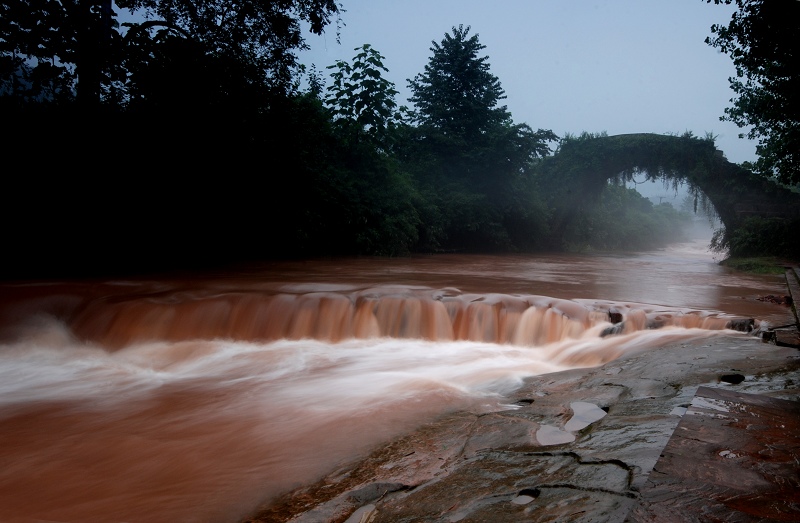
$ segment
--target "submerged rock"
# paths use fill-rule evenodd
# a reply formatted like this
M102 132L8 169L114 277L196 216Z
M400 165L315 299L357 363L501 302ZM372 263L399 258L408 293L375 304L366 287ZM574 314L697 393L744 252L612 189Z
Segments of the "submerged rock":
M755 320L751 318L749 319L737 319L729 321L726 327L729 329L738 331L743 332L753 332L755 328Z
M606 337L611 335L615 335L623 333L625 329L625 322L620 322L618 323L606 328L601 332L600 336L601 338Z

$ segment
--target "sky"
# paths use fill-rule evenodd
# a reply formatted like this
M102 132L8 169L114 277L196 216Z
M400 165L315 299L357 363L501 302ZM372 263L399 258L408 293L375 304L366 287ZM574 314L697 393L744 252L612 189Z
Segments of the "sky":
M337 60L352 61L356 48L368 43L385 57L386 76L399 92L397 104L410 106L407 81L423 71L431 56L432 41L440 42L454 26L467 25L485 47L481 56L488 56L491 73L498 77L508 98L504 101L515 122L554 131L557 135L606 132L610 135L643 132L681 134L688 130L701 137L710 132L717 137L716 144L731 162L755 161L755 142L737 137L747 130L719 120L733 95L727 79L736 74L731 59L705 43L712 23L727 25L736 6L707 4L705 0L452 0L341 0L344 10L338 44L334 25L320 37L310 34L305 38L312 50L299 53L300 62L329 74L326 68Z

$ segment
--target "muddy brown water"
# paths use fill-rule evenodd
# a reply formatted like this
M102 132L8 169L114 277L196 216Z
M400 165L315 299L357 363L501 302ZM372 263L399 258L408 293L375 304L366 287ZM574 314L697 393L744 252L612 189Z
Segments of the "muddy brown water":
M679 340L721 335L731 317L755 318L763 326L784 316L786 307L757 300L761 295L786 293L782 277L745 275L719 266L700 240L654 252L620 255L465 256L445 255L390 259L362 258L273 263L214 274L109 281L4 283L0 287L0 521L236 522L271 497L313 480L390 439L454 409L482 411L502 408L503 398L529 376L571 368L598 365L633 351L642 351ZM626 326L622 335L600 338L612 309L624 316Z

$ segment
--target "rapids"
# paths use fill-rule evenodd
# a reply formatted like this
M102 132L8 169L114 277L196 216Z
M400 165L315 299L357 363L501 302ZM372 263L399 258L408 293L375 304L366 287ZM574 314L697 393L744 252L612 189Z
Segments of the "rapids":
M274 496L326 474L388 440L453 410L490 411L508 407L502 400L527 377L573 368L599 365L624 355L677 341L723 335L747 335L726 329L729 320L742 316L742 300L757 319L768 322L772 305L747 299L755 292L780 292L778 279L744 277L737 280L706 254L675 249L626 257L429 257L394 260L331 260L244 268L234 273L95 282L15 282L2 285L0 332L0 521L236 522ZM602 337L612 313L625 319L620 334Z

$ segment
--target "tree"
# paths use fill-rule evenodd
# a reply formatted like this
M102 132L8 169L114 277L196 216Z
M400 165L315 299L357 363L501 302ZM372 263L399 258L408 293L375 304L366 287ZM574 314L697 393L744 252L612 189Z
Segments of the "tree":
M77 98L93 105L101 101L117 101L125 98L114 90L125 89L129 71L123 68L126 61L130 64L131 44L146 46L145 52L177 36L189 40L206 54L256 65L262 75L258 80L278 89L288 90L298 67L295 51L307 46L302 36L301 22L307 22L312 33L320 34L340 11L335 0L284 0L279 2L258 0L205 0L201 2L186 0L118 0L115 5L136 15L143 21L118 24L111 0L0 0L0 95L11 96L22 102Z
M275 87L284 88L289 86L298 66L294 51L308 48L302 36L301 22L306 22L313 34L321 34L340 12L335 0L284 0L280 1L248 0L239 1L225 0L206 0L199 2L191 0L117 0L119 7L144 14L149 20L140 24L130 24L134 29L136 25L151 27L156 25L175 29L195 40L203 43L209 53L232 57L248 62L257 63L264 74L264 80Z
M103 88L108 89L112 83L120 78L119 71L110 65L111 58L120 40L114 13L109 0L86 2L75 0L3 0L0 4L0 95L15 99L20 103L73 99L78 94L79 100L92 105L100 99Z
M595 202L586 201L577 209L575 217L559 239L561 248L572 251L598 250L603 251L616 251L650 249L674 242L685 241L687 229L691 222L691 213L677 211L668 203L655 204L632 188L628 188L623 184L610 181L604 185Z
M736 76L729 79L735 98L731 99L732 107L726 109L722 120L731 121L741 127L751 127L749 131L739 136L758 140L757 153L759 157L753 168L759 173L788 184L800 184L800 77L797 73L800 66L800 1L736 0L737 10L727 26L715 24L710 28L714 36L706 37L706 43L731 57L736 69ZM733 0L713 0L715 4L731 4Z
M532 159L549 154L548 142L558 139L551 131L539 129L536 133L526 124L514 124L510 113L505 105L498 105L506 96L498 78L491 73L487 56L478 56L485 46L480 43L477 34L469 36L470 27L452 27L452 33L447 33L441 43L432 42L432 55L423 72L407 82L412 92L410 99L416 107L411 114L411 120L419 125L421 135L450 160L466 160L455 166L460 172L468 172L483 163L481 158L488 159L494 168L503 163L512 165L509 172L518 172Z
M421 125L432 128L444 135L463 138L472 138L496 125L508 122L511 117L505 106L498 106L498 102L507 98L498 78L489 72L488 56L479 57L479 53L486 47L479 42L477 34L469 36L470 27L452 27L452 34L447 33L441 43L433 41L430 49L433 54L422 72L407 82L413 94L410 99L417 109L413 116L414 120Z
M439 225L423 235L428 242L448 249L489 250L511 250L532 244L531 239L544 221L535 192L535 182L530 174L530 163L550 153L548 142L557 138L550 130L535 131L526 124L515 124L506 106L499 104L506 96L498 78L491 73L487 56L479 56L485 47L476 35L469 35L470 27L453 27L440 43L432 42L432 55L422 72L408 82L415 108L410 120L418 125L411 131L410 146L402 153L410 171L415 173L430 206L426 207L426 215L435 217Z
M393 83L383 78L382 72L389 72L383 64L384 57L368 43L354 50L359 52L353 59L352 64L339 59L335 64L329 67L332 71L333 86L328 87L329 96L326 100L326 105L332 110L335 119L348 133L352 133L357 141L364 136L375 145L385 150L389 147L389 133L398 123L402 122L402 115L394 99L397 92Z

